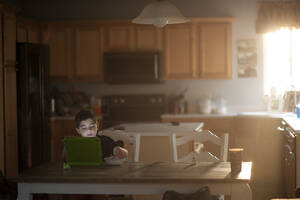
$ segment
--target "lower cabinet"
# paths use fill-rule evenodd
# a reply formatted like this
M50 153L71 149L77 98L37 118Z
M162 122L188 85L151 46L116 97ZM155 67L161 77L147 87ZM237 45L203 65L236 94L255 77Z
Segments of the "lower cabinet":
M62 156L64 145L63 141L64 137L68 136L72 136L76 135L76 132L74 119L57 119L59 120L52 119L50 123L51 135L51 144L50 142L51 148L51 161L62 161Z
M285 196L285 191L284 184L285 178L283 175L283 154L284 136L276 129L280 124L281 119L277 118L240 116L231 116L227 117L214 117L192 118L163 118L162 122L204 122L204 129L212 131L216 135L220 136L225 133L229 133L229 148L239 147L244 149L243 154L243 161L253 161L252 175L250 184L253 194L253 199L258 200L262 200L283 197ZM169 137L165 136L141 136L140 161L172 161L170 143ZM63 141L64 136L76 135L75 124L74 120L68 119L64 120L51 120L51 157L53 161L58 161L62 159ZM205 149L218 156L218 148L209 143L205 145ZM190 151L192 144L179 148L179 154L184 154ZM130 145L125 144L125 148L129 149L129 156L131 159L132 151Z
M252 161L252 175L250 185L253 195L253 199L258 200L262 200L283 197L285 195L283 171L282 159L283 145L283 137L276 128L280 125L281 119L277 118L263 117L236 116L232 117L210 117L188 118L162 118L162 122L204 122L204 129L208 129L220 137L224 133L229 133L229 148L239 147L244 149L243 154L243 161ZM213 153L216 149L210 144L205 144L207 150Z

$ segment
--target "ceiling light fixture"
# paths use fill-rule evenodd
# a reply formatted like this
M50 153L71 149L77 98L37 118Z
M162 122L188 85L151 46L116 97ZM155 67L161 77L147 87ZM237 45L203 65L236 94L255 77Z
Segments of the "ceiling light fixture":
M175 24L188 22L189 20L181 14L181 12L172 4L166 0L158 0L156 1L150 2L142 11L139 16L132 20L133 23L140 24L152 24L155 26L159 27L163 27L168 24Z

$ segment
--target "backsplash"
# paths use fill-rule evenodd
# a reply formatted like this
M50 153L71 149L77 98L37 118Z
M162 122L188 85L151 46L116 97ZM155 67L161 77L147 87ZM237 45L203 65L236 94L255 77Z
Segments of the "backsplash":
M118 94L150 94L161 93L167 95L174 95L178 94L186 89L185 98L187 100L189 107L189 112L192 113L198 112L198 106L199 100L205 96L211 97L212 99L217 98L222 98L225 100L228 112L251 111L258 111L264 109L263 98L263 91L251 86L250 83L247 90L240 84L240 80L230 80L226 81L212 80L169 80L161 84L150 84L128 85L110 85L102 83L86 83L82 82L78 83L60 82L52 82L52 87L56 87L63 92L69 92L73 90L82 92L89 96L98 96ZM257 82L257 79L253 79L253 85ZM252 82L249 78L247 82ZM230 88L235 88L234 90Z

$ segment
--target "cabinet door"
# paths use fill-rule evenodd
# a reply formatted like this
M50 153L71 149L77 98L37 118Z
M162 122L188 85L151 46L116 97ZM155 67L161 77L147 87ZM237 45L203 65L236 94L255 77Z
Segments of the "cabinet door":
M51 136L51 161L62 161L62 155L64 146L63 141L64 137L69 136L73 136L77 135L75 128L76 127L75 124L74 120L70 120L51 120L50 126L51 132L50 130Z
M4 155L5 150L4 147L4 120L3 115L4 113L3 108L4 110L3 102L4 104L3 87L3 83L2 79L3 75L3 67L1 63L0 70L0 75L1 79L0 84L0 107L1 105L0 114L0 169L3 173L5 168L4 165L5 161L4 160L5 156Z
M197 46L198 52L196 57L198 58L198 66L200 73L200 78L211 79L228 79L232 78L232 65L231 61L232 51L232 32L231 23L205 23L201 24L198 24L197 29Z
M68 28L61 27L57 27L54 25L50 27L49 39L50 53L50 75L51 79L67 79L71 77L71 74L69 69L70 63L69 58L70 60L71 50L70 46L71 30Z
M178 25L168 25L165 29L165 53L166 75L166 79L191 79L195 77L193 51L192 30L192 26L189 24L182 24Z
M4 65L7 66L15 66L16 62L16 17L14 13L6 12L4 12L3 25L3 32L4 54Z
M33 24L27 27L29 28L27 30L28 34L28 42L33 43L40 43L41 41L41 29L39 25L37 24Z
M136 49L139 50L162 50L162 29L151 26L137 25L135 28L135 39Z
M103 80L103 68L102 59L103 41L102 36L103 38L103 33L102 28L96 27L76 27L75 39L76 57L75 55L76 60L75 77L76 79L87 80Z
M5 170L5 158L4 154L5 150L4 131L4 84L3 80L4 74L3 62L0 62L0 84L0 107L1 105L0 114L0 169L3 173ZM3 48L0 48L0 60L3 61ZM0 47L4 46L3 45L2 37L0 37ZM0 34L3 31L2 26L0 26ZM0 20L2 23L2 12L0 15Z
M131 25L108 25L106 28L106 50L133 50L135 45L134 45L133 26Z
M14 177L18 175L18 126L17 113L16 74L16 16L14 12L6 11L3 14L3 46L4 74L4 80L3 84L4 92L4 124L5 152L5 175Z
M26 42L28 41L26 26L24 24L20 23L18 23L17 26L17 42Z
M33 24L33 21L30 25L26 24L21 23L23 22L18 22L17 27L17 42L22 42L37 43L41 43L41 29L39 25L40 24Z
M18 122L17 115L17 104L16 71L16 67L5 67L4 70L4 107L5 129L5 172L6 176L18 176L18 131L17 120Z

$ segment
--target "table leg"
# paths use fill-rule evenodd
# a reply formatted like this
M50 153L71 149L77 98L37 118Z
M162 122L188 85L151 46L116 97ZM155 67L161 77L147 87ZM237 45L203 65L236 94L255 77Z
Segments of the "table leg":
M242 183L238 184L240 183L233 183L231 189L231 200L242 200L240 199L247 200L252 200L252 192L250 187L249 184Z
M17 200L32 200L32 193L29 192L31 191L28 191L24 185L19 183L18 186L18 195Z

